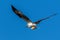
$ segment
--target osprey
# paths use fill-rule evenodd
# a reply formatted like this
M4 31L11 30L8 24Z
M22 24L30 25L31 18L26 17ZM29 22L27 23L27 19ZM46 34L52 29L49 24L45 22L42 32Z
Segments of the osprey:
M16 9L13 5L11 5L13 12L21 18L27 22L28 29L29 28L31 28L33 30L37 28L36 25L40 23L40 22L49 18L57 14L54 14L45 18L43 18L35 22L33 22L26 16L20 11Z

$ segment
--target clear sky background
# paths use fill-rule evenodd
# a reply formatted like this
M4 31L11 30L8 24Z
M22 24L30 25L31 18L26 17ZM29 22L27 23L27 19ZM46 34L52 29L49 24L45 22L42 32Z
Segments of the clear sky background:
M0 0L0 40L60 40L60 0ZM26 27L26 25L27 23L16 15L14 13L12 10L11 5L12 5L19 10L21 10L23 13L24 14L30 18L33 22L38 20L42 18L44 18L55 13L57 13L57 15L47 20L43 21L39 24L36 26L39 27L35 30L32 30Z

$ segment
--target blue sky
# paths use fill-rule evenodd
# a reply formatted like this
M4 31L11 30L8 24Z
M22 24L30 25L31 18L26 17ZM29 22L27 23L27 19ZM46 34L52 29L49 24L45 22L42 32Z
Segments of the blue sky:
M60 40L60 0L0 0L0 40ZM33 21L33 22L38 20L42 18L44 18L55 13L59 14L47 20L43 21L39 24L36 26L39 27L35 30L32 30L26 27L26 23L27 24L24 20L20 19L17 15L15 15L11 8L11 4L12 5L19 10L20 10Z

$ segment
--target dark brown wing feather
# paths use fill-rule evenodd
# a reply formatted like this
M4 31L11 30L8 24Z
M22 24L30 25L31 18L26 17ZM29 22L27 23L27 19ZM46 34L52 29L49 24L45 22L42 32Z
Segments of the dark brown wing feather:
M17 15L21 18L25 20L27 22L31 22L31 21L28 17L23 14L21 13L23 12L18 11L15 7L11 5L12 9L15 13Z
M52 14L54 15L51 15L45 18L39 20L33 23L37 24L44 20L51 18L51 17L56 15L57 14Z

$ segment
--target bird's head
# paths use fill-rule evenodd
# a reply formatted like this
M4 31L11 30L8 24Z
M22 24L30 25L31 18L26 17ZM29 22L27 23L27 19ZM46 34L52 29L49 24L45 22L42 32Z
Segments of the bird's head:
M32 25L31 28L32 30L36 29L36 25Z

